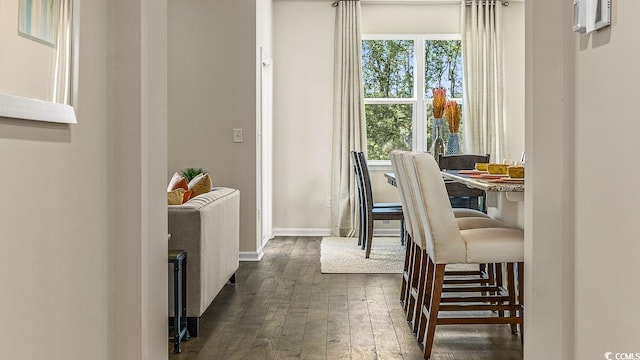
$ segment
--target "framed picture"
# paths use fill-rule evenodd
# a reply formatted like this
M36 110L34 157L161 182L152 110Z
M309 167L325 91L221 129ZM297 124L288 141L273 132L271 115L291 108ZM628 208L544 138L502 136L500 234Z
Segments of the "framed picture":
M56 39L59 5L59 0L19 0L18 23L18 34L22 36L41 43L51 47L56 47Z

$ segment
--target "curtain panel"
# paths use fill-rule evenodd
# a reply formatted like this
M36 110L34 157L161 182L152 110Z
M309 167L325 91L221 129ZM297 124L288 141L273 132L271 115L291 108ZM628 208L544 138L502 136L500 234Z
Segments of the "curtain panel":
M504 119L505 115L504 102L504 84L502 22L502 3L498 1L482 1L472 0L470 5L466 5L463 0L461 7L462 11L462 42L464 77L463 112L465 122L464 139L466 152L478 154L490 154L493 162L500 162L504 153Z
M358 233L358 203L355 176L351 159L350 151L366 151L366 125L364 111L364 98L362 82L361 55L361 11L360 2L355 0L342 0L337 3L336 12L335 35L333 125L332 154L332 236L341 236L352 237Z

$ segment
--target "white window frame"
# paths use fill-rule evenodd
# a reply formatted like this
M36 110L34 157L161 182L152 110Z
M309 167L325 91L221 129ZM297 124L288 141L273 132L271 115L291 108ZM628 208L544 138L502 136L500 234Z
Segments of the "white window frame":
M426 137L427 121L426 106L433 99L427 98L425 88L425 79L424 42L428 40L461 40L461 34L363 34L362 40L410 40L414 42L414 82L413 97L409 98L365 98L364 101L365 106L371 104L410 104L413 106L412 119L412 151L427 151L426 146ZM368 160L368 165L371 170L391 170L391 164L390 160ZM449 100L456 100L458 104L462 104L462 98L452 98Z

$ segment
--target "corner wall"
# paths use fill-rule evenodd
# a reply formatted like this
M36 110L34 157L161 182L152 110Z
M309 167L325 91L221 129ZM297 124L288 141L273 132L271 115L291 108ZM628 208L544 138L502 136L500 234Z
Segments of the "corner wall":
M527 189L525 193L525 320L524 359L577 359L575 350L575 294L574 290L576 275L574 271L575 259L575 188L581 179L575 176L575 167L574 60L573 42L575 35L571 32L572 3L553 0L526 1L526 143ZM587 358L600 358L603 354L592 354ZM599 266L593 264L596 272L601 270Z
M168 315L166 180L167 128L167 48L166 44L167 18L167 0L128 0L109 2L106 17L109 21L108 44L108 93L107 160L108 194L107 199L109 272L108 295L109 300L108 337L108 359L166 359L168 351L167 340Z

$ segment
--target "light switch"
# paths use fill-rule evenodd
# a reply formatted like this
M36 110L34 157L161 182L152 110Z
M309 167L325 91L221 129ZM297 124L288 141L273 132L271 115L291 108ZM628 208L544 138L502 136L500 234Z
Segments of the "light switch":
M237 128L233 129L233 142L236 143L242 143L243 141L243 129L241 128Z

